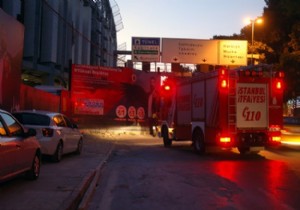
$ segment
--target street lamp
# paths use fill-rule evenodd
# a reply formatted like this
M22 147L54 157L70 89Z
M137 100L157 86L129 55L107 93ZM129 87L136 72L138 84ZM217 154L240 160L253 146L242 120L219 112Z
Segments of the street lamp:
M251 44L252 48L251 53L251 65L253 65L253 56L254 40L254 27L255 23L260 24L261 24L263 20L261 19L263 18L257 18L255 19L250 19L250 22L252 26L252 39L251 37L252 41Z

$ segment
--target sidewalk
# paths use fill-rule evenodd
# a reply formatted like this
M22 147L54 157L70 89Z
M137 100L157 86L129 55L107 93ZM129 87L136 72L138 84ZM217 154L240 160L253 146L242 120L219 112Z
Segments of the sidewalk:
M41 173L39 179L35 181L31 181L25 180L22 176L4 183L0 187L0 210L29 210L33 209L46 210L66 210L87 209L88 202L92 197L96 183L99 178L101 170L106 163L114 148L116 142L133 138L148 138L149 136L144 128L140 127L116 127L112 128L104 127L97 128L96 126L92 127L83 127L79 126L80 130L84 133L84 145L81 155L71 154L65 155L60 163L55 163L46 157L42 160Z
M69 210L76 210L74 209L82 210L86 210L95 190L98 181L101 174L101 170L114 149L115 142L119 139L137 136L138 135L149 136L147 128L136 126L130 126L126 127L100 128L81 128L81 130L84 134L84 135L96 138L109 140L112 141L112 146L106 151L106 155L102 159L96 168L92 170L88 173L80 184L72 194L68 206L65 206L64 209Z
M121 137L124 135L128 136L129 135L149 135L149 129L148 127L134 126L113 126L107 127L109 126L97 127L88 127L82 126L80 129L82 132L91 135L95 135L99 137L99 138L114 137Z

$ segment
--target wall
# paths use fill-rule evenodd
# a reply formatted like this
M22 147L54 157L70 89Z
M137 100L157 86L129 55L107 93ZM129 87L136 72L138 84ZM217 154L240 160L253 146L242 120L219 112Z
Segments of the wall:
M21 79L21 68L23 53L24 32L24 28L22 24L21 24L12 17L8 15L0 8L0 108L10 111L18 109L19 105L19 87Z
M60 96L45 92L46 91L39 90L35 88L21 84L20 93L20 109L23 110L29 110L33 109L40 110L46 110L58 112L61 110L61 98Z

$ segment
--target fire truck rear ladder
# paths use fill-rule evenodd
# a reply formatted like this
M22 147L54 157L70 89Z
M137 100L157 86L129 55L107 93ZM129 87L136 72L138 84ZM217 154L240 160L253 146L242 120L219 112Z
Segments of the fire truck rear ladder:
M237 72L235 71L229 71L228 78L229 83L228 96L228 130L231 135L235 135L237 131L236 126L236 90L237 76Z

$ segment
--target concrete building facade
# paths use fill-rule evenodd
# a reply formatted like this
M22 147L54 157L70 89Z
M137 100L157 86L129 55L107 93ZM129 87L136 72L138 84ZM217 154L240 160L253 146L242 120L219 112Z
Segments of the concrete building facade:
M117 57L115 53L117 49L117 33L112 8L109 0L0 0L0 6L5 12L14 17L23 24L25 28L22 73L22 79L24 83L34 86L37 85L59 85L68 88L71 69L71 64L77 64L107 66L113 67L117 65Z

